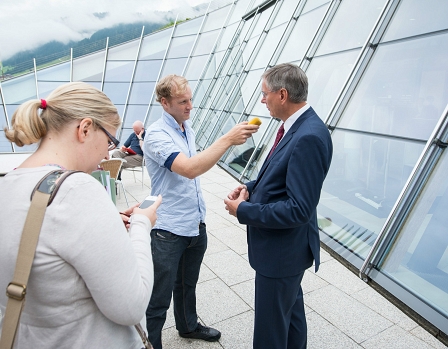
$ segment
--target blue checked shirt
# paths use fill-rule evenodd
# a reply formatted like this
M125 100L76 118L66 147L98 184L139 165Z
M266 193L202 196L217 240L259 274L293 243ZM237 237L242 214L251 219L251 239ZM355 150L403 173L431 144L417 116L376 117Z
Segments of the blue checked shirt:
M190 157L196 155L195 135L189 120L184 122L185 136L180 127L172 116L164 111L162 117L155 122L147 129L143 147L147 170L151 178L151 195L163 195L163 201L157 212L157 221L154 228L166 230L174 234L182 236L199 236L199 223L205 221L206 208L201 189L199 178L189 179L173 172L165 167L165 162L172 153L181 152Z

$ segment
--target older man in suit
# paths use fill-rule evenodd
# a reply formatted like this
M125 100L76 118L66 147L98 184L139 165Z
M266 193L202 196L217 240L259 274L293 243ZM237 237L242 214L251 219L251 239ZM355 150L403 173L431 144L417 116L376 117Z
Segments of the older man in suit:
M242 223L247 225L249 261L256 272L255 285L255 319L253 345L253 349L290 349L306 348L307 338L307 331L301 283L305 270L314 264L317 272L320 261L319 251L320 247L316 209L320 196L322 185L330 166L332 155L332 142L328 129L312 108L307 104L308 82L306 75L298 66L291 64L281 64L267 70L262 77L262 103L266 104L271 116L282 120L274 145L261 168L257 179L240 186L231 192L225 200L226 209Z

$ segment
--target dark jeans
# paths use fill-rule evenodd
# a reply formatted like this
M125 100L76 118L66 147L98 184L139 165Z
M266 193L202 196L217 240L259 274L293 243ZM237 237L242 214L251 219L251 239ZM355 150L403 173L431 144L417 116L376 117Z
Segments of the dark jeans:
M165 230L155 229L151 231L151 242L154 267L154 286L146 314L148 337L155 349L162 349L161 332L166 319L166 313L169 308L173 293L175 322L177 331L184 333L193 331L197 328L198 317L196 311L196 296L195 291L204 254L207 247L206 225L202 222L199 226L199 235L194 237L187 237L179 236Z

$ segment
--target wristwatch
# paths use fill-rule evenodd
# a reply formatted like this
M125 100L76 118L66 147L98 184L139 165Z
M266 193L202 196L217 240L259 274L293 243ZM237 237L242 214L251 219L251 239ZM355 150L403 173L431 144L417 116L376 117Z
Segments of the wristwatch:
M143 141L143 139L142 138L138 138L139 141Z

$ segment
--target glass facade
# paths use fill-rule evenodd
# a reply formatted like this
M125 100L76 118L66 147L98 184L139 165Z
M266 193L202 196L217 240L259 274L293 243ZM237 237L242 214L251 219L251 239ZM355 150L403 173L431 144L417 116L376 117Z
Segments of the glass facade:
M279 124L261 103L260 78L266 69L278 63L289 62L297 64L306 72L309 80L308 102L328 126L334 145L333 161L323 187L318 212L322 243L358 270L364 279L373 281L421 316L440 332L448 333L448 235L445 231L445 211L448 204L448 187L444 178L447 169L448 81L448 7L442 0L373 0L366 2L355 0L276 0L268 1L246 0L211 2L208 13L114 47L105 46L102 50L36 71L32 71L0 83L0 152L29 151L36 147L13 147L5 138L3 128L9 124L16 108L26 100L45 97L56 87L68 81L84 81L104 91L117 107L123 122L119 135L122 142L130 135L133 121L142 119L147 127L161 116L162 109L155 99L154 92L157 81L167 74L183 75L189 80L193 93L192 122L197 134L197 149L205 149L235 124L257 116L263 121L259 131L244 145L233 147L218 161L221 167L241 182L254 179L272 145Z

